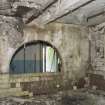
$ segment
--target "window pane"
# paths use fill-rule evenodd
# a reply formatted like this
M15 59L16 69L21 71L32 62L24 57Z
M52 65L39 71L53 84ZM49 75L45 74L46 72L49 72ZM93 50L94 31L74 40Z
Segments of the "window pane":
M49 45L43 42L44 43L38 42L40 43L36 43L32 42L34 43L26 43L24 47L23 45L20 50L20 47L19 50L17 50L11 61L10 68L10 73L26 73L41 72L55 72L59 71L60 59L58 56L57 51Z

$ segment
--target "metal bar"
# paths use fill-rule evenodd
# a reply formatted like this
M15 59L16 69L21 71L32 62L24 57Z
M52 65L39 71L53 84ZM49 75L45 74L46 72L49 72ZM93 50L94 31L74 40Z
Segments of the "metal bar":
M56 51L56 71L60 71L58 69L58 55Z
M40 72L42 72L42 66L43 68L42 62L43 58L42 60L42 44L40 42Z
M89 21L89 19L91 19L104 14L105 12L105 11L102 11L102 12L95 14L89 17L87 17L87 21Z
M34 72L36 72L36 53L35 51L34 60L35 60L34 63Z
M91 0L79 6L72 10L72 12L73 12L81 8L82 7L83 7L89 4L94 1L96 0Z
M24 43L24 74L25 72L25 57L26 59L25 49L26 47Z
M44 52L44 70L46 73L46 46L44 46L45 51Z
M79 6L69 11L61 16L59 16L56 18L48 22L49 23L56 21L56 20L65 16L76 11L77 10L89 4L94 1L96 0L91 0L89 1L85 2L87 3L82 4Z
M43 48L42 43L40 44L41 48L41 72L43 72Z

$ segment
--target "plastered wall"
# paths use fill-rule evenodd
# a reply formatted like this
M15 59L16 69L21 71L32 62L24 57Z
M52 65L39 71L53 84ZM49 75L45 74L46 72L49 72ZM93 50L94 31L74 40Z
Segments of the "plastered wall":
M87 28L74 25L70 25L57 23L53 23L53 24L46 25L45 27L41 28L39 28L35 26L28 26L24 28L24 42L29 42L35 40L42 40L46 41L50 43L55 47L56 47L60 54L62 61L62 73L64 73L64 77L71 79L76 79L82 76L84 76L85 72L87 69L87 65L89 53L89 45L88 36L88 32Z
M59 51L62 61L62 72L64 77L66 78L73 79L77 79L82 76L84 76L85 72L87 69L87 65L89 53L89 46L88 35L88 31L86 27L82 27L80 26L63 24L57 23L53 23L40 28L36 26L24 26L24 35L22 31L21 21L16 19L15 18L14 22L12 18L5 18L2 24L1 24L0 43L0 72L3 73L9 73L9 64L12 57L16 50L23 44L27 42L29 42L39 40L46 41L53 45ZM6 26L6 27L3 26L7 25ZM1 28L4 27L3 29ZM17 24L14 24L15 23Z

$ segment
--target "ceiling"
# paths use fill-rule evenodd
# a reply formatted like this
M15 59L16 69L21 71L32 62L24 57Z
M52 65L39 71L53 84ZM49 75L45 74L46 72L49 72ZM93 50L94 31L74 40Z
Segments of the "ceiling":
M76 24L89 26L99 24L105 21L105 0L0 0L0 15L11 16L15 17L19 17L23 18L23 22L26 24L30 24L41 25L47 24L54 21L69 24Z
M90 25L94 25L99 24L105 21L105 0L94 0L93 2L89 3L84 6L81 6L80 8L73 12L70 12L66 15L61 18L58 19L57 22L62 22L68 24L75 24Z

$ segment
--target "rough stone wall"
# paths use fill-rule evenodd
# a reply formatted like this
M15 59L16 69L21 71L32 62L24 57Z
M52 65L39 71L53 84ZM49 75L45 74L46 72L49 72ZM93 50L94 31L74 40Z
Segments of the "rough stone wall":
M7 17L2 17L4 18L0 18L1 19L3 19L0 24L0 60L1 58L0 65L0 69L1 73L8 73L9 71L9 66L10 60L15 51L24 43L26 42L30 42L36 40L42 40L47 41L57 48L61 56L62 62L62 72L66 78L72 79L76 79L84 75L87 67L89 46L88 39L88 33L87 28L74 25L70 25L57 23L49 24L42 28L39 28L35 26L26 26L24 29L24 36L22 36L22 27L19 19Z
M22 37L23 33L22 24L21 25L22 21L20 18L11 17L1 16L0 14L0 73L8 73L9 71L9 62L11 58L12 55L17 47L23 42L23 37L22 39L23 35Z
M47 41L52 44L52 45L56 47L60 54L62 59L62 72L63 72L65 77L71 79L76 79L84 75L87 67L89 46L88 37L88 32L87 28L74 25L70 25L57 23L53 23L53 24L48 25L42 28L39 28L35 26L28 26L24 28L24 42L29 42L35 40L42 40Z
M88 28L90 29L90 38L91 50L90 54L91 52L91 63L93 68L93 72L97 74L100 74L104 76L105 74L105 25L103 24L98 25L93 27Z

